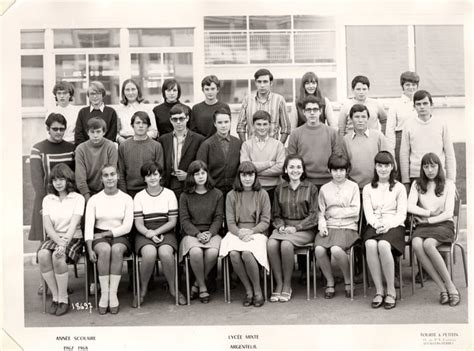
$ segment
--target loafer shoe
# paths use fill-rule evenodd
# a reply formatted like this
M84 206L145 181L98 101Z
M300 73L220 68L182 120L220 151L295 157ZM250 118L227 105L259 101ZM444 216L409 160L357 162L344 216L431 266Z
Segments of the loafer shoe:
M390 294L387 294L384 300L384 308L388 310L396 307L396 297ZM387 301L387 297L392 299L394 301L392 302Z
M58 308L58 302L56 301L52 301L47 311L50 314L55 315Z
M66 314L69 310L69 303L59 303L55 314L57 315L55 316L60 316Z
M243 306L248 307L252 305L253 303L253 297L249 296L246 296L243 300Z
M255 307L259 307L263 306L265 301L264 302L264 297L262 296L260 297L254 297L253 300L253 304Z

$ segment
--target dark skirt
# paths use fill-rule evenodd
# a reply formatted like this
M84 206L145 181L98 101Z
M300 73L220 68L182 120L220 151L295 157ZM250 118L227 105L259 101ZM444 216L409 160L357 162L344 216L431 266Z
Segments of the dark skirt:
M123 235L125 236L114 237L110 237L95 239L92 242L92 250L99 243L103 242L108 243L111 247L115 244L119 243L125 245L127 249L124 255L129 256L132 252L132 247L128 235ZM94 228L94 233L99 233L107 231L96 228Z
M83 252L83 247L84 243L83 239L76 239L72 238L65 250L66 260L66 264L76 264ZM43 249L53 251L59 246L52 240L45 240L41 245L38 250L38 251Z
M426 239L427 238L431 238L436 240L442 243L453 243L455 234L454 229L454 225L453 221L443 221L445 222L435 223L436 224L425 223L417 224L413 237L418 237Z
M35 196L33 208L32 213L32 217L30 229L28 236L28 240L35 241L44 241L43 232L43 222L41 210L42 210L42 201L44 197L44 194L36 194Z
M167 244L165 245L170 245L176 252L178 248L178 245L176 237L174 232L170 231L171 232L168 232L163 235L163 239L160 243L156 243L142 235L143 234L136 233L135 238L135 251L138 256L140 253L141 248L146 245L152 245L157 249L161 246Z
M363 235L364 247L367 240L372 239L377 241L384 240L390 243L392 247L392 251L398 256L403 254L405 247L405 226L399 226L395 228L392 228L387 232L383 234L377 234L375 229L371 226L367 224L367 229Z

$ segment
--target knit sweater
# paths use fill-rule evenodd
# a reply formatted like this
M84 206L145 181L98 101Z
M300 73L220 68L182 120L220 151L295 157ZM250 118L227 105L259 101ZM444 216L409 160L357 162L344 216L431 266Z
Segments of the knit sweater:
M193 106L192 111L192 115L190 118L188 125L189 125L189 129L202 135L207 138L214 134L216 131L214 124L213 116L214 112L221 108L225 108L230 111L228 104L218 101L214 105L209 105L204 101Z
M79 145L76 150L75 165L75 173L76 185L80 193L83 195L96 193L102 189L101 174L102 167L107 164L117 166L118 155L116 145L116 144L109 140L103 138L100 143L96 144L89 140Z
M215 187L219 189L225 194L231 190L240 162L240 151L242 142L237 138L233 136L230 136L230 143L227 155L224 154L218 136L215 134L202 143L195 158L203 161L208 165L209 173L215 182Z
M150 161L154 161L158 163L163 167L164 165L163 150L161 144L158 142L149 138L142 140L135 140L131 137L121 144L118 149L118 155L119 181L118 185L120 190L127 193L131 191L135 193L145 188L146 185L141 175L140 170L144 163Z
M379 151L385 150L393 152L393 150L387 150L388 148L386 138L382 133L377 130L372 129L367 131L363 135L352 133L345 135L343 139L343 149L351 163L350 178L357 183L360 189L361 189L372 180L374 173L374 158Z
M238 235L238 230L245 227L251 229L255 233L266 233L270 223L271 211L271 206L268 194L265 190L262 189L258 191L246 191L238 192L233 190L227 194L225 210L228 228L231 233Z
M402 183L409 183L410 178L415 178L420 176L420 167L422 157L427 153L431 152L436 154L440 159L446 172L446 178L456 181L456 164L454 148L449 136L447 125L444 121L435 116L432 116L428 121L424 121L417 117L407 121L403 130L400 151L400 164Z
M103 112L97 109L90 111L90 106L86 106L80 110L77 118L75 130L75 145L77 146L82 143L89 139L87 132L87 124L89 120L94 117L98 117L102 119L106 122L107 130L104 137L114 142L115 142L117 134L117 116L116 111L112 108L108 106L104 106Z
M257 138L253 136L243 143L240 152L240 162L251 161L255 166L257 170L259 181L263 187L274 187L280 183L280 177L283 171L283 166L286 154L284 145L279 140L269 137L266 140L262 148L258 147Z
M180 197L179 206L179 216L182 229L186 235L195 236L201 232L207 231L211 232L213 236L218 234L222 226L224 211L224 200L222 192L219 190L214 188L203 194L193 193L182 193Z
M288 148L288 154L297 154L301 156L305 163L307 176L309 180L318 185L324 184L332 179L328 171L327 165L330 155L336 150L337 142L337 134L336 130L321 123L314 127L310 126L306 123L292 132L289 139Z
M170 111L172 107L180 102L178 101L171 103L165 101L161 104L160 104L153 108L153 112L155 116L156 126L158 130L158 135L161 136L165 134L173 131L173 127L170 121ZM185 105L188 109L190 114L190 120L191 118L191 109ZM152 116L149 117L152 118Z

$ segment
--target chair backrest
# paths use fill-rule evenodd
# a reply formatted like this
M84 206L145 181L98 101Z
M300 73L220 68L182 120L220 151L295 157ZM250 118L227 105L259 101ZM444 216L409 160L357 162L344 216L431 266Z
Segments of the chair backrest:
M461 207L462 203L458 190L456 188L455 197L455 201L453 215L454 224L455 228L455 232L454 241L456 241L458 236L460 220Z

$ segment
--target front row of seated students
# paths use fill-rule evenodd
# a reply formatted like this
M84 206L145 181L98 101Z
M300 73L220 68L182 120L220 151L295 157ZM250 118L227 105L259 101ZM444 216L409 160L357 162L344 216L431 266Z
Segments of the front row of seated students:
M195 160L188 169L185 190L180 199L180 219L185 236L179 248L180 260L188 253L195 276L192 293L205 304L211 299L206 285L206 277L217 261L217 256L229 256L235 271L245 288L244 306L262 307L264 299L260 283L259 265L269 270L268 253L277 285L270 298L271 302L287 302L292 298L291 279L294 248L315 242L317 260L327 281L324 297L333 298L336 291L327 250L343 272L346 296L350 296L348 290L349 279L347 251L358 239L363 241L370 271L377 291L370 306L391 309L396 306L394 257L404 252L405 219L408 211L414 214L417 224L413 237L413 246L418 259L440 289L440 303L455 306L460 303L460 295L452 281L437 246L454 241L453 215L455 196L454 182L446 179L440 159L433 152L423 156L420 176L412 185L408 199L403 185L395 180L396 168L393 156L388 151L380 151L375 158L374 178L363 188L363 204L367 227L359 239L357 231L360 201L357 185L346 178L351 163L343 155L332 154L327 165L333 181L322 186L319 195L316 186L305 180L305 164L299 155L287 155L284 167L284 182L276 188L273 210L273 233L267 240L267 233L271 219L271 204L267 193L260 185L255 166L247 161L240 164L233 188L227 195L225 209L228 232L222 240L218 235L224 213L222 193L214 187L205 162ZM148 187L132 198L118 189L118 175L115 165L105 165L100 172L103 190L91 197L87 204L84 235L90 260L97 263L101 288L99 314L119 312L117 290L121 278L123 257L129 255L133 248L143 259L141 277L142 294L134 300L133 307L145 300L148 282L157 256L162 261L171 296L178 294L179 304L185 304L184 295L174 289L175 265L174 254L178 249L175 231L179 206L174 193L160 185L162 166L152 161L142 166L141 173ZM66 164L59 164L53 168L49 181L49 195L43 199L43 219L48 240L44 242L38 254L41 272L54 297L48 312L59 316L68 311L67 281L67 263L76 263L82 248L80 221L84 206L84 197L74 192L74 174ZM136 230L134 245L129 235L134 217Z

